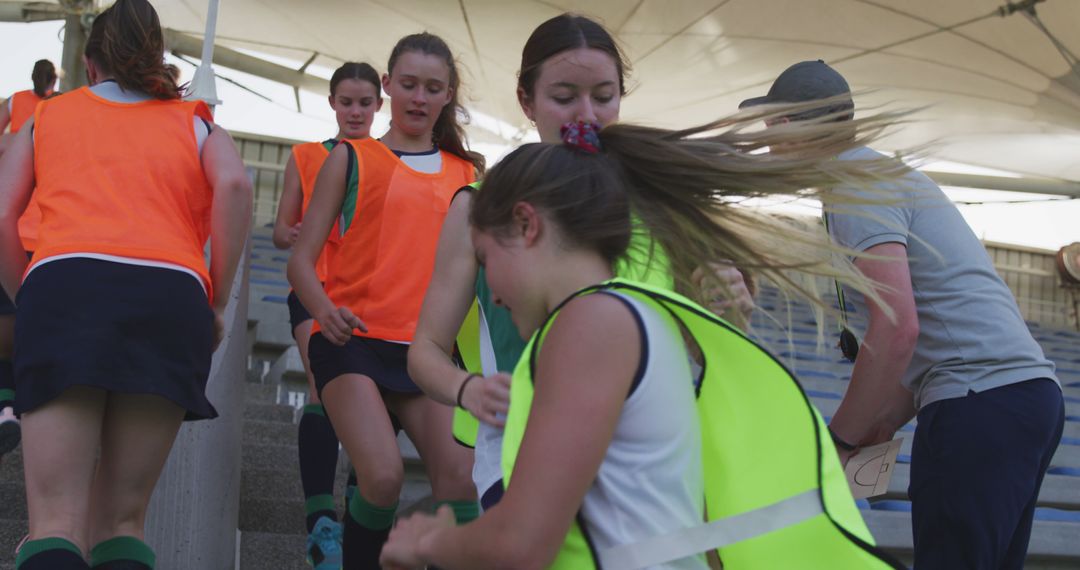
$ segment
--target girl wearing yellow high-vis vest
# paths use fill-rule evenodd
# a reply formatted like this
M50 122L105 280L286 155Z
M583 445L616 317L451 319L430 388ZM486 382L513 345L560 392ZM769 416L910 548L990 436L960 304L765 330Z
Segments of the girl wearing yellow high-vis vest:
M500 462L503 418L507 407L509 376L525 346L504 308L494 305L481 268L477 265L469 236L467 217L473 188L467 188L455 196L441 230L435 266L408 358L411 377L435 400L456 405L453 432L458 441L476 448L472 476L485 509L496 503L504 490ZM528 38L522 50L517 89L518 100L526 118L534 122L541 142L559 143L561 125L571 121L594 121L604 126L617 121L626 89L628 66L613 36L600 24L582 15L564 13L539 24ZM669 288L674 283L666 256L645 231L636 231L629 249L633 252L617 269L615 274ZM753 303L741 272L730 265L717 266L711 273L718 285L709 309L737 320L743 320ZM467 370L460 370L451 358L456 347Z
M382 553L383 567L624 569L637 568L705 569L711 552L727 568L900 568L875 545L856 508L822 420L788 370L732 326L683 295L612 277L631 240L634 212L666 250L675 270L723 257L754 264L774 280L787 255L763 250L752 229L736 235L725 228L754 219L763 235L828 248L821 236L811 237L779 222L762 220L726 202L726 197L788 193L842 179L860 181L882 174L828 163L828 151L852 143L833 126L815 125L822 144L796 160L752 151L799 133L751 136L739 131L744 124L736 119L678 132L619 124L604 129L581 123L564 126L564 144L528 144L502 160L473 199L470 216L473 243L496 301L508 309L520 334L532 338L513 374L502 464L508 483L504 498L473 523L453 529L449 510L400 521ZM676 286L699 296L688 280L676 279ZM847 272L853 286L866 290L866 282ZM827 272L827 268L808 264L807 272ZM712 133L727 124L734 130Z

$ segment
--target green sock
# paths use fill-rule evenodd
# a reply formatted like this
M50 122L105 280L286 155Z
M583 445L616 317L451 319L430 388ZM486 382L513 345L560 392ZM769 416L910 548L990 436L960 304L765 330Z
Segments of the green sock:
M152 549L144 542L137 538L129 536L118 536L99 543L91 549L91 567L95 568L116 561L130 561L142 564L153 570L156 558Z
M332 495L316 495L308 498L305 502L305 511L308 516L324 511L335 512L334 499Z
M436 505L436 510L443 505L449 505L452 509L454 513L457 524L464 524L477 519L480 515L479 503L476 501L439 501Z
M305 405L302 412L306 414L311 413L316 414L320 416L326 417L325 409L321 403L315 404L309 404Z
M82 558L82 553L78 546L66 539L55 537L27 541L19 550L16 557L16 569L22 567L30 558L48 551L65 551Z
M358 491L350 501L348 509L351 517L362 526L368 529L375 530L385 530L391 528L393 524L394 518L398 505L397 503L389 507L378 507L367 502Z

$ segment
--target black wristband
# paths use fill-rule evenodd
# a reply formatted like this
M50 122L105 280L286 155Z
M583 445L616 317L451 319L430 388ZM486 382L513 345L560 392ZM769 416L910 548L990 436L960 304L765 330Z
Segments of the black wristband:
M456 403L457 407L464 409L462 400L465 388L469 382L478 377L479 377L479 374L472 373L465 377L465 378L460 385L459 388L456 399Z
M842 439L829 427L828 430L832 440L836 446L845 451L853 451L857 449L857 446L849 443Z

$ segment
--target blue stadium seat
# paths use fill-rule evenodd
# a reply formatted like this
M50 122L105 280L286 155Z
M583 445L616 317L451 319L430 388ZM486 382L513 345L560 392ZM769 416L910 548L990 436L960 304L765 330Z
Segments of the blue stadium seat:
M873 510L900 512L911 512L911 502L903 500L884 500L871 503L870 508Z
M855 501L858 509L863 510L869 510L871 507L870 502L866 499L859 499Z
M262 297L262 301L275 303L286 304L287 302L287 296L271 295L266 295Z
M273 267L262 265L254 264L249 265L250 269L258 271L265 271L278 273L282 272L281 268L277 267Z
M1044 507L1036 507L1034 516L1035 520L1065 522L1080 523L1080 511L1070 511L1059 509Z
M1080 468L1076 467L1050 467L1047 471L1048 474L1062 475L1066 476L1075 477L1080 477Z
M285 256L274 256L273 258L272 256L272 261L279 262L288 262L289 258Z
M899 464L911 464L911 455L907 454L898 454L896 461Z
M797 377L815 378L821 378L833 380L838 380L842 377L834 373L827 371L823 371L804 369L798 368L795 371Z
M288 282L274 279L269 279L254 278L250 279L250 284L275 286L286 287L290 286Z
M830 399L839 400L843 397L839 394L828 392L821 391L817 390L806 390L805 392L808 396L813 398Z

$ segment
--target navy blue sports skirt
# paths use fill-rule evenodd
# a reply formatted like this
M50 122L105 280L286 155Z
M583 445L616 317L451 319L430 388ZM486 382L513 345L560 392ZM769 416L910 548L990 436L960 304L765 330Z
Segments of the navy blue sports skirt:
M313 319L312 315L303 305L294 291L290 290L286 300L290 319L290 334L293 334L297 326L306 321Z
M14 302L9 298L5 290L0 286L0 316L10 315L14 315L16 311ZM28 259L32 257L32 252L27 252Z
M354 336L343 346L334 345L319 332L315 332L310 339L308 355L317 390L321 400L323 388L335 378L348 373L359 374L371 377L382 392L392 392L414 394L422 392L407 373L407 352L410 345L370 338Z
M26 413L54 399L71 386L84 385L119 393L160 395L188 411L185 420L214 418L218 414L204 394L211 364L214 335L213 313L200 283L189 274L172 269L149 267L85 258L68 258L42 264L29 273L16 298L15 371L17 412Z

